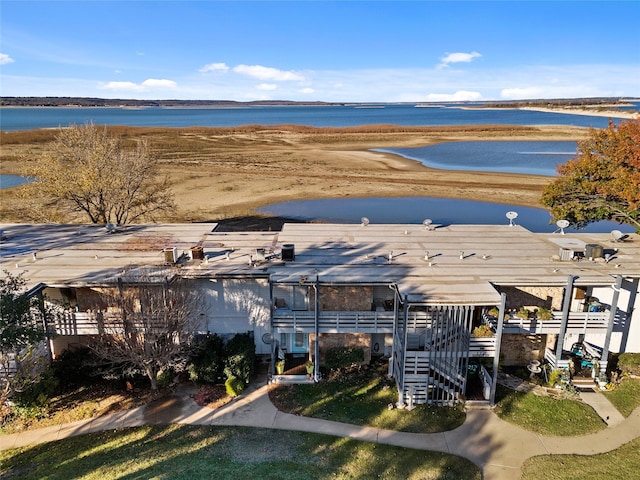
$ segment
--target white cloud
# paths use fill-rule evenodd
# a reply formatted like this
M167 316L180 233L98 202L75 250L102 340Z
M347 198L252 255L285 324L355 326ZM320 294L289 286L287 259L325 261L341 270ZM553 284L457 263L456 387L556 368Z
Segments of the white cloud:
M155 88L175 88L177 85L175 81L164 79L148 79L142 82L142 86L146 87Z
M99 84L99 88L108 90L121 91L144 91L144 86L132 82L122 81L110 81L112 82L103 83Z
M15 61L9 55L2 53L0 53L0 65L4 65L7 64L12 63Z
M127 81L113 81L105 83L99 83L98 88L103 89L117 91L125 91L142 92L150 90L148 89L169 88L177 88L177 83L173 81L164 79L148 79L139 84Z
M309 87L301 89L300 88L299 92L305 94L310 94L315 93L315 90L312 88Z
M434 93L427 95L426 99L427 101L440 102L477 101L482 100L482 94L478 92L460 90L452 94L442 94Z
M441 59L441 63L437 66L440 68L447 67L453 63L470 63L473 59L483 56L479 53L474 51L475 52L467 53L459 52L447 54L446 56Z
M234 67L233 70L234 72L263 80L282 81L303 81L305 80L303 76L291 71L285 71L269 67L257 65L250 66L241 64Z
M212 63L205 65L198 70L202 73L215 72L225 73L229 71L229 67L224 63Z
M274 90L278 88L277 85L273 84L268 84L264 83L256 86L256 87L258 90L262 90L269 91Z

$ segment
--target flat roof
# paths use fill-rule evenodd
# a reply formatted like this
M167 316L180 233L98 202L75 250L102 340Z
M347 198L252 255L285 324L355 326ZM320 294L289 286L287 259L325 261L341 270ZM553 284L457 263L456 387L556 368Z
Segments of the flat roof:
M568 276L573 276L577 285L611 285L616 274L633 279L640 278L640 236L631 233L625 241L615 241L611 234L586 233L568 234L533 233L519 226L499 225L452 225L427 227L413 224L286 224L279 232L215 232L216 223L202 224L158 224L125 226L112 233L99 225L1 224L3 238L0 248L0 267L15 274L23 272L30 285L42 283L52 286L88 286L114 282L120 276L136 268L151 267L165 268L165 248L175 248L182 261L168 270L178 275L196 278L234 277L270 277L277 282L298 283L302 280L341 284L396 284L401 292L415 298L423 297L435 303L478 304L496 304L497 293L492 285L515 286L565 286ZM588 259L582 256L587 246L601 246L603 258ZM295 261L283 261L280 254L284 245L294 246ZM188 260L190 249L195 246L202 247L205 260ZM561 249L577 252L579 260L562 260Z

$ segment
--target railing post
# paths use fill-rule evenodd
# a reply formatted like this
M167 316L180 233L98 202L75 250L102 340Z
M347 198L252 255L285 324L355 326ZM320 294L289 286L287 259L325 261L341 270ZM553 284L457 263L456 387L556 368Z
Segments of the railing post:
M559 362L561 361L564 342L568 320L570 307L572 298L574 277L570 275L567 280L567 284L565 288L565 293L564 297L562 315L559 333L558 335L556 347L556 363L555 368L558 368Z
M495 395L496 391L499 362L499 358L501 345L501 340L503 328L506 300L506 294L501 292L501 301L499 309L498 322L496 328L495 353L494 354L492 382L490 392L490 397L489 401L492 406L495 405Z
M613 327L614 324L618 301L623 279L621 275L617 275L615 284L611 286L614 290L610 308L609 321L606 334L600 361L599 363L601 372L606 372L609 350Z

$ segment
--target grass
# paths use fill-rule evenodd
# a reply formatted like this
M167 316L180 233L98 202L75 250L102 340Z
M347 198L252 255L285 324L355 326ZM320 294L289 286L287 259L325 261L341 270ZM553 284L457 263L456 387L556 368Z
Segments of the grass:
M626 378L613 390L605 392L607 398L624 417L628 417L636 407L640 407L640 379Z
M132 408L147 403L165 393L161 391L153 392L147 389L137 389L133 391L128 391L123 387L119 387L113 383L106 381L102 382L96 381L93 385L78 386L59 393L53 397L44 411L45 415L41 418L17 415L5 417L0 425L0 434L10 434L29 429L42 428L100 416Z
M381 370L384 366L377 368L373 366L359 371L343 372L327 380L314 384L283 386L275 386L270 392L271 401L282 411L299 415L353 424L412 433L433 433L451 430L464 423L465 415L463 406L449 407L430 407L422 404L411 410L389 409L388 405L397 402L397 390Z
M580 436L606 429L606 424L591 407L579 401L541 396L537 396L531 393L521 393L498 385L497 394L497 404L494 412L502 419L529 431L550 436Z
M623 480L636 478L640 469L640 439L636 439L621 447L608 453L587 456L579 455L548 455L533 457L525 461L522 471L521 480L536 480L542 478L549 480L579 479L583 480L618 479Z
M273 479L290 478L323 479L327 478L348 479L378 478L385 479L481 479L481 474L477 466L463 458L446 454L390 446L303 432L284 432L266 429L172 425L135 428L97 433L29 447L0 451L0 478L63 479L76 478L105 480L115 478L170 478L175 480L201 478L234 479Z

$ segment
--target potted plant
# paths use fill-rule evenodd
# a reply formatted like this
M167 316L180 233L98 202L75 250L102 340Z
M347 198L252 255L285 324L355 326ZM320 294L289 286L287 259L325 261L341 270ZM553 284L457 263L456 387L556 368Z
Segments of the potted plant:
M310 378L314 373L314 363L310 360L308 360L305 364L306 371L307 373L307 377Z
M487 325L481 325L479 326L474 328L472 332L472 336L476 338L489 337L493 337L494 333L492 329Z
M553 314L551 310L548 309L543 307L539 307L536 313L536 318L542 321L549 320L553 319Z
M497 318L499 314L499 309L496 307L491 307L487 312L487 314L493 317L495 317Z
M276 372L278 375L282 375L284 372L284 368L285 364L284 360L280 360L275 363Z
M520 307L516 313L516 316L521 319L526 320L529 318L530 312L529 310L524 307Z

